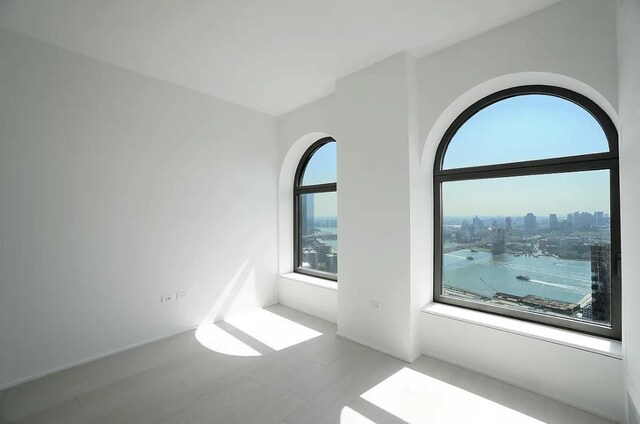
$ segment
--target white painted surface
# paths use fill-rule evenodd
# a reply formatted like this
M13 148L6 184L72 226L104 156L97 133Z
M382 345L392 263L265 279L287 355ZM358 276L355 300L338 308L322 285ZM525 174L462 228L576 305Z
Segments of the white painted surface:
M410 335L410 317L411 311L409 277L409 127L408 123L409 89L408 66L412 65L407 54L398 54L338 81L336 95L338 153L339 257L338 334L406 360L412 361ZM381 302L381 310L375 310L370 307L371 300Z
M108 65L6 30L0 30L0 265L0 387L101 354L184 330L209 320L277 302L276 203L277 184L275 119L213 98ZM162 304L161 295L186 290L189 296Z
M262 335L241 331L224 321L192 331L29 383L0 393L0 421L5 422L28 422L32 424L65 424L106 423L131 424L210 423L261 424L348 424L397 423L402 418L413 423L464 423L503 424L536 423L571 424L580 423L607 424L611 423L572 407L481 375L423 356L411 365L335 336L335 325L277 305L239 318L244 321L255 319L260 323L263 312L290 326L321 334L309 339L299 339L296 344L282 350L271 349L261 341Z
M338 139L338 162L341 258L339 275L338 314L339 333L354 340L404 358L413 358L415 350L441 354L443 358L458 357L462 366L474 367L480 359L465 356L464 339L484 345L481 339L486 333L501 355L483 355L487 372L498 371L507 356L511 359L499 375L505 380L617 419L624 415L622 364L620 360L556 344L548 348L549 342L458 321L437 330L431 325L425 330L425 314L406 315L410 311L429 303L432 290L432 199L431 176L435 149L444 130L459 113L476 100L494 91L514 85L541 83L560 85L585 94L595 101L617 121L616 4L612 2L570 0L416 61L417 98L404 88L411 84L412 66L401 66L395 56L337 82L336 95L279 118L279 127L290 129L286 136L279 135L280 146L289 146L292 141L312 131L328 131ZM531 350L526 354L552 378L545 386L538 368L513 361L522 344ZM459 340L460 345L437 343L445 330L447 338ZM382 302L382 311L374 312L370 307L370 300ZM586 387L605 387L608 394L603 395ZM575 366L567 366L564 358L577 359ZM573 380L583 382L573 392L570 387ZM602 368L583 370L577 365ZM416 137L414 121L418 122L419 133Z
M623 359L622 343L617 341L535 323L482 312L470 309L439 303L431 303L424 308L423 312L430 314L512 333L544 341L578 349L610 357L616 359Z
M424 345L424 354L452 363L535 392L570 404L620 422L624 416L623 364L622 360L499 330L428 313L422 313L422 338Z
M279 282L279 302L285 305L331 322L337 323L337 298L336 283L300 274L293 274L293 189L295 173L302 156L309 146L321 138L335 135L335 96L330 96L296 110L277 119L278 149L278 164L280 171L278 194L278 267L280 275ZM322 287L323 282L326 286Z
M333 323L337 323L337 287L335 283L325 280L300 274L287 274L279 277L279 303L286 306Z
M409 47L423 54L448 46L555 3L558 0L478 0L410 0L375 2L364 0L287 0L281 1L249 0L234 2L219 0L109 0L1 0L0 5L0 25L77 52L129 69L190 88L267 113L279 115L332 93L335 80Z
M420 138L426 141L438 118L452 103L480 85L497 78L520 73L541 72L561 75L581 82L593 92L600 93L604 100L615 107L618 101L617 76L616 3L612 1L586 0L567 0L539 12L418 60ZM439 138L424 148L425 167L431 167ZM517 85L534 83L525 73L520 80L516 78L499 82ZM472 93L480 98L502 87L487 85L484 92ZM610 113L612 109L601 103L604 109ZM559 79L557 83L564 85L564 79Z
M640 194L637 187L640 182L640 172L638 165L640 158L640 0L622 0L620 4L618 16L618 37L620 118L620 155L621 217L623 281L623 338L625 349L625 359L627 399L634 404L636 411L640 410L640 311L637 306L640 301L640 263L638 259L640 255L640 223L637 218L640 207ZM628 422L640 422L640 416L633 417L633 408L628 408Z
M516 85L538 83L560 85L583 93L595 101L617 121L615 109L618 103L616 41L616 2L582 1L569 0L419 60L418 67L420 135L425 142L422 159L422 167L431 175L436 149L442 135L456 116L475 101L497 90ZM618 420L624 418L624 404L622 364L619 360L518 335L437 316L423 314L421 339L424 353L446 359L546 395ZM432 269L432 255L425 252L424 256ZM432 198L432 187L427 185L427 197ZM592 387L607 388L595 392Z
M293 189L296 170L305 151L315 142L322 138L329 136L334 136L334 97L330 96L277 119L278 149L278 168L280 172L278 186L278 226L279 250L278 267L280 274L293 272Z

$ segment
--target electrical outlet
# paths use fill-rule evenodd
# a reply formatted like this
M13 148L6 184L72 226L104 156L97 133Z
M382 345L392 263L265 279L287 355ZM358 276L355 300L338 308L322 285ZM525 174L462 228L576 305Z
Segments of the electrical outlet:
M176 294L176 299L178 299L182 297L185 297L187 295L187 291L186 290L184 291L178 291Z
M161 297L161 303L164 303L172 300L172 296L170 295L164 295L162 296Z
M376 311L381 311L381 302L372 300L371 299L370 304L371 309L375 310Z

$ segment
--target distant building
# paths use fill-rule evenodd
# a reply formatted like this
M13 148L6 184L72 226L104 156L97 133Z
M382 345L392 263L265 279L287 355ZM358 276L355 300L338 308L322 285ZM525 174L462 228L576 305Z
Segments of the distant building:
M315 233L314 210L314 196L309 194L300 196L301 219L302 221L300 224L301 235L304 236L312 235Z
M337 255L335 254L326 254L325 257L326 271L332 273L337 273Z
M505 227L507 230L511 230L512 228L512 218L510 217L506 217L505 220Z
M582 212L581 214L580 212L580 227L584 229L590 229L594 224L594 216L590 213L586 212Z
M580 216L580 213L578 212L574 212L572 215L572 221L574 229L578 229L582 227Z
M484 229L484 222L476 216L477 217L474 217L472 225L475 230Z
M605 224L604 212L598 211L597 210L594 214L594 224L597 226L604 226Z
M302 265L303 267L307 267L313 269L317 269L318 261L318 253L312 250L305 250L303 252Z
M528 213L524 218L524 227L525 231L530 232L535 232L537 228L537 223L536 216L532 213Z
M604 244L600 245L591 245L591 252L592 296L592 317L594 321L609 322L611 310L611 258L610 260L611 251L610 244Z
M559 224L558 219L556 214L550 214L549 217L549 228L552 230L554 230L559 228Z

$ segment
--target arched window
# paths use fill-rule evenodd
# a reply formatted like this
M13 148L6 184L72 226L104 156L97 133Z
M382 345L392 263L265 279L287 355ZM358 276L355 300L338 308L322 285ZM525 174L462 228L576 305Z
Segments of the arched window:
M618 159L618 136L613 122L601 108L584 96L569 90L548 86L522 86L497 92L477 102L464 111L447 130L437 150L434 172L435 216L434 300L440 302L617 339L621 337L621 300Z
M337 280L337 262L338 258L337 235L337 222L336 143L333 138L324 138L314 143L304 154L298 166L295 177L294 190L294 263L296 272L334 280Z

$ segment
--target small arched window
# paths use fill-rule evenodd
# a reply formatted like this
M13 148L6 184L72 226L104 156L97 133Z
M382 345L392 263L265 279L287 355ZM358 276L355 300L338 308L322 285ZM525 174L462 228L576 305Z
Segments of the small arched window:
M570 90L548 86L522 86L497 92L473 104L456 119L446 132L438 148L434 169L435 252L434 269L434 301L441 302L617 339L621 337L621 300L618 159L618 137L614 124L606 113L590 99Z
M295 177L294 190L294 263L296 272L333 280L337 280L338 241L337 236L337 200L336 143L333 138L328 137L317 141L305 152L298 166Z

